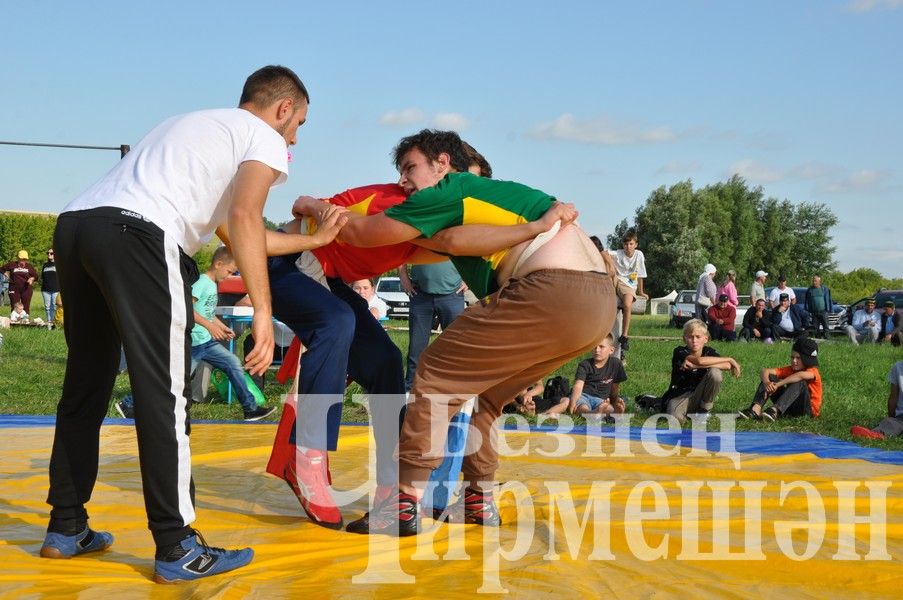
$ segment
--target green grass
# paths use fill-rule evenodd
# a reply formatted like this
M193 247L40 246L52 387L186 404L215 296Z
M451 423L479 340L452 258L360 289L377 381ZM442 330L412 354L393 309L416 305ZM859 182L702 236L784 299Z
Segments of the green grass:
M841 337L820 346L820 361L825 391L821 417L817 419L801 418L783 419L774 424L738 420L737 430L759 430L806 432L852 440L848 429L854 424L874 426L885 414L888 389L887 374L894 361L903 359L903 351L888 345L855 347ZM62 384L66 354L63 332L32 328L13 328L1 331L6 341L0 352L0 414L23 414L54 415ZM667 317L634 316L632 327L632 341L627 370L629 380L622 385L622 392L632 398L643 393L661 395L668 385L671 353L680 342L680 330L667 326ZM727 375L715 406L715 412L734 412L749 405L758 383L759 369L789 364L790 342L767 346L757 343L711 343L721 354L735 357L743 367L743 374L738 380ZM196 419L238 419L241 415L239 404L211 403L192 406L192 416ZM346 390L345 421L367 421L364 408L350 402L351 395L363 392L359 386L353 384ZM288 387L277 384L270 372L264 392L269 403L278 403ZM903 450L903 437L890 440L862 442L867 445L887 449ZM117 377L112 398L118 399L130 392L127 374ZM390 329L389 335L405 354L407 346L407 332ZM573 360L556 371L572 380L578 360ZM647 415L634 416L633 425L640 425ZM390 326L404 326L405 322L390 322ZM9 307L2 307L0 314L8 315ZM671 338L647 340L643 336ZM217 392L211 388L210 396L217 399ZM118 416L112 408L109 416Z

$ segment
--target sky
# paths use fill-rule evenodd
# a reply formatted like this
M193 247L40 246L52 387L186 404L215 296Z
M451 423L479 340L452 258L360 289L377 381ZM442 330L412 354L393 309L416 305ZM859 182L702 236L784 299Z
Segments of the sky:
M274 222L286 221L296 195L329 196L351 187L398 179L389 154L399 139L424 127L455 129L490 160L496 178L519 181L578 205L583 228L604 238L624 218L630 219L654 189L689 179L699 188L738 174L772 198L826 204L840 220L831 232L839 269L874 268L889 278L903 276L903 0L762 1L750 3L691 0L620 2L561 0L425 2L294 2L272 6L227 0L138 3L0 0L0 141L106 146L133 145L160 121L172 115L200 109L235 106L245 77L264 64L283 64L297 71L312 95L307 123L300 129L288 183L271 191L265 214ZM0 209L56 212L114 165L119 151L52 149L0 145Z

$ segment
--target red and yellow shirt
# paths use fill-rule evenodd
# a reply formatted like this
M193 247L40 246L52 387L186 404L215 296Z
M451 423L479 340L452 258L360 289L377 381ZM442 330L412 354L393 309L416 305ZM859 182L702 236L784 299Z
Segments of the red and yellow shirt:
M405 263L419 248L410 242L370 248L355 247L336 240L312 251L322 265L324 273L327 277L340 278L347 282L378 276ZM326 200L329 203L347 208L351 211L364 216L377 214L404 201L407 197L403 189L396 184L376 184L347 190ZM308 233L313 233L316 229L316 221L312 218L307 218Z

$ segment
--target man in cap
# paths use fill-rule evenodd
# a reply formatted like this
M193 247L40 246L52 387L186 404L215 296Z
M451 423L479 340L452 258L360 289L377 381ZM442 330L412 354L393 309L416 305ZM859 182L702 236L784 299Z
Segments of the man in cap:
M25 312L30 313L30 305L33 293L33 285L38 275L36 269L28 262L29 258L28 252L23 249L18 252L17 256L17 260L6 264L0 270L4 271L9 279L9 287L8 292L10 299L10 305L14 306L16 302L22 302Z
M901 327L901 321L900 314L896 311L896 307L893 300L887 300L884 304L882 312L880 316L879 337L879 342L890 342L895 346L900 346L903 336L903 327Z
M792 310L790 296L786 293L781 293L778 297L778 305L772 312L772 328L775 336L779 338L796 338L805 335L805 330L798 311Z
M778 286L773 289L772 290L769 296L769 302L772 309L776 309L780 302L780 296L783 294L787 294L791 304L796 304L796 298L795 293L792 288L786 285L786 279L785 275L781 274L778 279Z
M718 296L718 300L717 304L709 308L707 312L711 339L718 341L736 341L735 323L736 317L736 307L730 304L728 295L723 293Z
M760 299L766 300L764 285L768 274L765 270L760 270L755 273L755 279L751 287L750 294L751 298L750 302L754 306L757 300Z
M695 317L707 323L707 310L716 303L717 293L717 287L714 281L714 276L717 271L716 267L712 263L705 264L704 270L698 280L696 292Z
M863 342L876 343L880 336L880 314L875 310L876 304L874 298L868 298L866 302L865 308L861 308L854 313L851 325L846 326L846 332L853 344L857 346Z

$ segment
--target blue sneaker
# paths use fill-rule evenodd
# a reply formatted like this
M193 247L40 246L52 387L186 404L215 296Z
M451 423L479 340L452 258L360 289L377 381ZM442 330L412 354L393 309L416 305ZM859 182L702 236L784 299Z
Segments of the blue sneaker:
M113 536L106 532L97 532L87 528L79 534L69 536L54 532L48 532L40 551L40 556L44 558L53 558L57 559L68 558L86 553L104 550L112 544Z
M226 550L222 548L209 547L204 539L198 531L194 530L194 535L188 537L181 541L175 552L179 557L174 560L155 560L155 569L154 582L159 583L175 583L183 581L190 581L227 572L249 564L253 558L254 552L250 547L239 550Z

